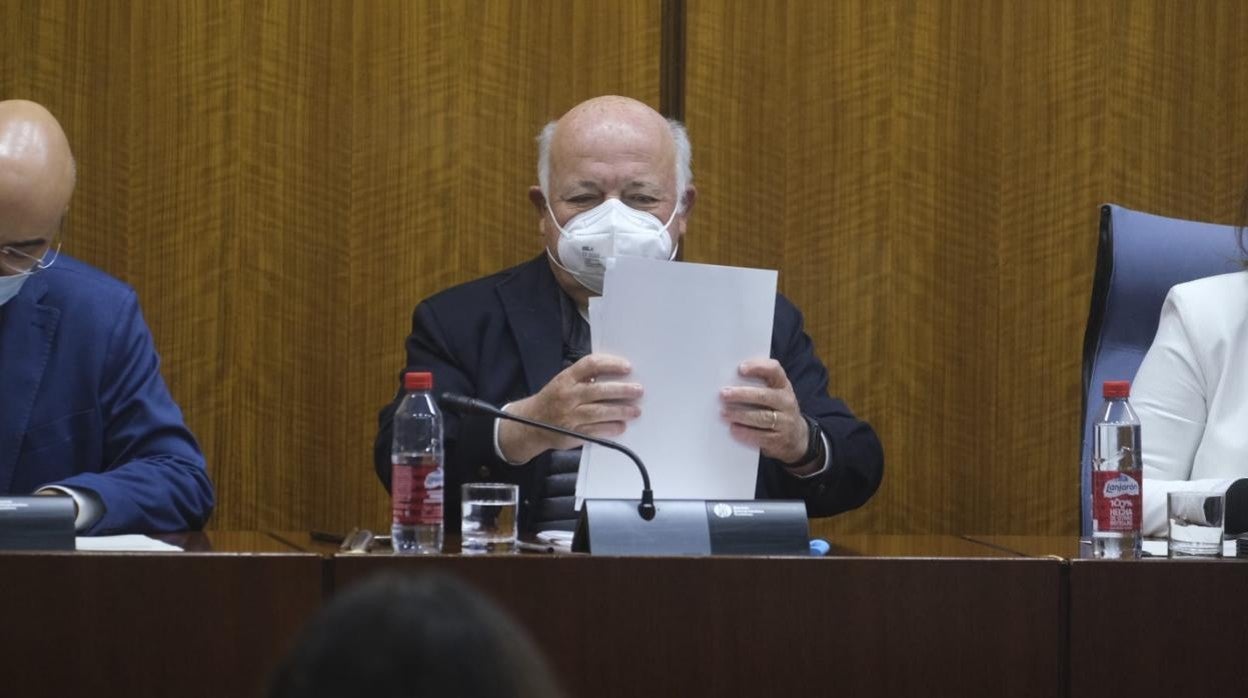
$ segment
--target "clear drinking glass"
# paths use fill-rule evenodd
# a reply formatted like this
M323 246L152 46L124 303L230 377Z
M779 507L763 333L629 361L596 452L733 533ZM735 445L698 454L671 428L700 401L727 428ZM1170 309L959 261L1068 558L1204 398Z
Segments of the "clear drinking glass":
M462 506L461 550L465 554L506 553L515 552L517 534L518 487L513 484L499 483L468 483L461 486Z
M1168 556L1172 558L1179 557L1221 557L1223 550L1224 518L1224 498L1221 493L1180 491L1168 493L1167 507L1169 524L1168 547Z

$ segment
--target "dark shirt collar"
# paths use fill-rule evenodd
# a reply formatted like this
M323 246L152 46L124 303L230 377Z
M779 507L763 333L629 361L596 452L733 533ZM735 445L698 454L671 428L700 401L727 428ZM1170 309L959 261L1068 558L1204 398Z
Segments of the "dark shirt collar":
M590 353L592 349L590 325L579 312L573 299L561 290L559 294L561 315L563 356L563 368L566 368Z

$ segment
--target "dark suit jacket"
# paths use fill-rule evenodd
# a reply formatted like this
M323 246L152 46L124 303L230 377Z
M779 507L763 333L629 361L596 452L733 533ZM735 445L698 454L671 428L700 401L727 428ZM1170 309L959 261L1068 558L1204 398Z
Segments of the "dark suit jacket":
M213 509L213 491L201 453L159 373L159 361L132 288L62 253L52 268L31 275L17 295L0 309L0 494L25 494L50 484L95 491L106 511L87 533L152 532L200 529Z
M434 374L435 392L458 392L499 405L535 394L560 371L563 354L559 287L544 254L522 265L443 291L418 305L413 314L412 331L406 342L407 370L428 370ZM817 419L826 435L831 449L832 466L822 475L802 480L787 473L778 461L761 457L755 496L760 498L803 499L811 516L827 516L858 507L876 491L882 478L884 455L872 427L855 418L843 402L827 395L827 370L814 354L811 339L803 332L801 314L788 300L777 294L771 353L784 366L804 413ZM445 434L448 492L445 511L448 530L459 529L458 487L462 482L487 480L519 483L521 490L521 528L527 528L528 511L537 501L547 459L544 455L523 466L511 466L495 456L492 418L446 414ZM375 449L375 467L382 482L389 488L392 417L403 392L399 389L394 402L381 410Z

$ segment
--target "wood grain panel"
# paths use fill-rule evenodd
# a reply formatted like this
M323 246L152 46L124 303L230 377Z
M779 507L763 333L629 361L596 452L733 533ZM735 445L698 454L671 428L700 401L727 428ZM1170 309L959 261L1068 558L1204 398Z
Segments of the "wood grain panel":
M296 552L251 536L235 535L212 541L218 553L141 554L95 553L69 554L6 553L0 561L5 573L5 597L0 603L8 633L25 641L7 641L0 657L6 695L39 698L90 694L101 698L122 697L246 698L264 696L270 672L287 651L300 627L321 607L325 563L321 557Z
M882 491L862 510L838 518L834 531L1068 534L1077 531L1079 352L1091 283L1097 204L1108 200L1173 216L1230 221L1246 181L1248 130L1242 126L1248 89L1245 11L1235 2L1174 3L1150 0L1108 2L823 2L792 0L749 13L725 0L690 0L687 104L700 197L690 248L692 258L779 267L782 287L805 311L810 334L829 365L833 390L879 429L888 463Z
M1248 173L1248 11L1232 0L1006 3L984 0L786 1L745 6L725 0L688 0L686 95L699 197L686 250L690 260L777 268L830 371L832 389L881 431L888 461L884 487L871 504L830 524L841 532L1060 534L1076 531L1079 351L1091 279L1097 204L1107 200L1172 216L1231 221ZM41 100L63 120L79 159L80 183L69 221L69 251L135 285L163 356L165 375L207 453L220 496L214 527L290 529L385 525L387 501L370 468L375 412L393 393L412 306L437 289L517 263L540 250L525 188L534 181L534 136L543 123L591 94L622 92L659 105L661 0L524 2L382 1L364 3L18 0L0 5L0 94Z
M453 284L488 274L529 258L541 251L536 215L527 199L527 188L536 182L536 135L543 125L583 99L602 93L628 94L658 107L659 2L465 3L449 0L413 11L410 1L356 4L354 61L355 145L351 160L352 270L345 321L350 329L347 354L355 359L345 369L347 392L342 413L342 465L335 477L345 491L325 491L321 504L329 526L386 525L388 510L370 463L377 410L393 396L404 359L402 343L410 328L411 311L419 300Z
M994 504L975 495L976 477L986 464L984 435L991 432L997 421L990 396L996 365L979 360L975 348L990 346L996 327L990 312L998 269L992 251L975 231L995 227L1000 96L992 87L997 77L996 2L965 2L943 6L903 2L895 9L894 30L897 63L891 151L893 162L889 192L889 237L893 248L883 283L894 290L895 303L887 312L882 366L876 374L892 385L882 429L891 484L878 504L872 527L878 526L878 511L907 512L906 525L933 531Z
M232 429L240 370L230 361L240 333L238 307L245 304L237 256L231 249L238 237L240 135L237 116L241 15L224 3L197 0L192 2L137 4L131 8L129 50L124 59L131 77L122 127L127 137L121 151L130 182L115 204L128 208L125 262L117 267L113 257L85 258L135 286L161 353L163 372L206 456L217 488L217 513L228 515L231 507L255 491L242 489L243 481L231 477L239 448L251 447L255 441ZM108 176L108 172L79 172L83 187ZM92 131L71 135L71 144L93 139ZM101 98L114 99L111 88L102 87Z
M70 252L136 286L163 359L165 376L203 447L219 492L213 528L308 528L384 527L389 509L370 462L376 412L393 394L412 308L420 299L446 286L509 266L541 250L526 189L536 181L534 137L544 123L588 96L608 92L632 95L657 106L659 93L660 0L599 3L581 0L535 3L389 0L363 3L215 0L175 2L59 0L0 4L0 93L40 100L62 119L80 162L80 182L70 218Z
M1246 185L1248 130L1241 127L1248 90L1248 56L1239 38L1248 27L1248 14L1236 2L1169 3L1161 2L1073 3L1058 4L1059 12L1023 3L1012 6L1006 32L1007 64L1020 65L1010 113L1016 136L1006 139L1013 147L1002 186L1003 227L996 233L1002 268L998 310L1000 321L998 399L1025 395L1033 407L1029 418L1001 421L994 460L1012 465L984 475L1012 506L995 510L975 530L1014 533L1071 533L1078 530L1077 466L1080 350L1091 279L1097 204L1110 201L1171 216L1230 222Z
M1112 199L1103 187L1109 180L1105 145L1111 131L1106 85L1118 79L1105 60L1110 50L1103 40L1112 23L1108 3L1063 3L1046 8L1042 4L1012 3L1004 10L1001 59L1008 68L1003 85L1005 101L999 189L1000 215L996 228L980 233L992 244L1000 269L993 302L997 331L993 354L980 359L997 363L997 381L990 397L998 439L982 434L986 459L978 465L977 500L994 504L964 522L965 530L998 533L1077 533L1079 510L1079 423L1081 350L1091 288L1099 204Z
M1240 657L1248 611L1238 604L1225 602L1241 592L1248 580L1248 565L1213 560L1151 561L1134 562L1075 560L1070 568L1070 698L1087 698L1106 695L1167 695L1190 691L1198 695L1216 695L1243 681L1235 665ZM1176 642L1145 642L1122 656L1111 679L1099 658L1114 652L1124 638L1145 636L1165 627L1167 636ZM1196 638L1202 651L1174 652L1178 639Z
M856 696L1052 696L1061 694L1061 563L1054 559L977 557L994 551L962 541L976 557L937 559L854 557L834 559L767 558L628 558L553 556L434 556L340 555L333 560L334 589L341 590L383 570L417 573L432 570L459 576L489 595L529 630L572 696L793 696L841 694ZM907 549L940 555L947 547L913 542ZM864 540L862 556L880 552L872 542ZM907 548L904 541L886 541L884 549Z

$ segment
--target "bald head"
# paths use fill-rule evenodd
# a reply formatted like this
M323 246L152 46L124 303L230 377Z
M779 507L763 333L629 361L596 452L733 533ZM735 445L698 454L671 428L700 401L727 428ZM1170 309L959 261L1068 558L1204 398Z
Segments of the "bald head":
M608 148L631 150L639 156L651 158L658 166L675 172L675 190L681 199L691 181L691 149L686 131L679 122L667 119L643 102L623 96L609 95L589 99L575 106L559 119L548 124L539 137L539 187L549 196L552 170L575 157L578 152Z
M41 253L57 229L72 196L75 182L75 167L68 141L60 125L53 115L40 105L24 100L0 101L0 246L42 240L42 245L27 245L31 252Z
M582 307L587 304L591 287L575 279L558 256L561 231L573 218L615 199L637 212L653 216L666 232L677 249L686 230L688 217L696 192L691 182L689 139L681 123L669 120L642 102L617 95L589 99L568 111L562 118L547 125L539 136L539 186L530 188L529 197L539 217L539 231L545 244L556 279L565 292Z
M675 171L675 144L665 119L657 112L643 103L626 97L604 96L583 102L566 113L557 123L551 142L552 160L558 163L582 150L598 148L607 143L630 149L639 154L645 152L658 159L657 163Z

